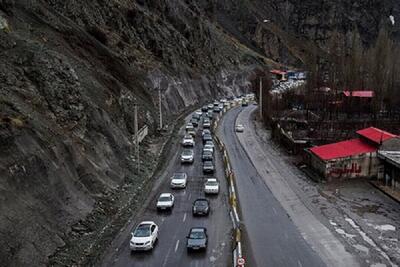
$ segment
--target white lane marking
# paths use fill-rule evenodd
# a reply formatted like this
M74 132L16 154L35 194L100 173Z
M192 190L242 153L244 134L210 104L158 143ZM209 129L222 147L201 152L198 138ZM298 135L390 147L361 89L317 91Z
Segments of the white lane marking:
M189 192L188 197L187 199L190 200L191 198L191 192L190 194Z
M179 246L179 244L180 240L178 239L175 246L175 251L174 249L175 253L176 253Z
M277 214L277 212L275 208L273 206L272 208L274 213Z
M185 222L187 214L188 213L184 213L183 220L183 222Z
M186 195L186 190L184 190L183 193L183 195Z
M299 259L298 261L298 266L301 267L303 266L300 261Z

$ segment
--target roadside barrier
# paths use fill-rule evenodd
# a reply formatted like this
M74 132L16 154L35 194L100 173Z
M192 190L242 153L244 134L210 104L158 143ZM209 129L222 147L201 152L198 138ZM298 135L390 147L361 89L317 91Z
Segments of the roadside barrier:
M245 262L243 257L242 248L241 234L240 223L240 219L238 211L238 199L236 194L235 183L235 176L231 166L230 159L224 144L222 142L215 134L220 120L221 114L214 120L212 129L214 134L213 137L219 149L222 153L223 157L223 161L225 176L227 180L228 184L229 202L231 210L230 211L230 216L232 221L233 227L233 242L234 240L233 249L233 266L238 267L245 267ZM232 106L229 108L225 108L224 113L228 111Z

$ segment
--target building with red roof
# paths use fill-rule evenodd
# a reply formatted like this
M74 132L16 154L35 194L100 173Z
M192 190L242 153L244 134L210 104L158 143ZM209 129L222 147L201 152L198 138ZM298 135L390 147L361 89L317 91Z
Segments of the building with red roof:
M354 139L339 142L320 146L313 147L307 150L311 156L310 159L310 165L319 173L329 180L336 178L370 177L379 176L380 162L377 156L377 152L382 142L396 137L394 134L372 127L356 131L359 137Z
M274 79L284 81L282 80L287 80L287 73L288 72L279 70L275 69L272 69L274 70L270 70L270 72L272 75L272 76Z

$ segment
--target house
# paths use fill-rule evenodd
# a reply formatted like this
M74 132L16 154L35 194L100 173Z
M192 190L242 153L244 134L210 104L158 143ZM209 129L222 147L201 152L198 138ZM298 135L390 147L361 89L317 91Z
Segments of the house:
M378 157L383 163L384 166L383 185L393 187L391 188L395 190L400 190L400 137L395 137L397 138L392 138L386 141L384 141L382 145L378 151Z
M342 96L340 100L343 104L347 111L362 113L371 113L372 111L371 106L372 108L372 102L375 95L373 90L355 90L351 91L349 90L345 90L342 92Z
M284 71L274 69L270 71L271 74L273 79L281 81L286 81L287 79L287 73L288 72Z
M329 180L340 178L371 177L376 177L381 178L382 174L382 164L377 156L377 152L382 143L396 137L396 136L388 132L372 127L356 131L358 137L353 139L325 145L313 147L306 150L310 156L309 158L310 164L313 169L324 177Z

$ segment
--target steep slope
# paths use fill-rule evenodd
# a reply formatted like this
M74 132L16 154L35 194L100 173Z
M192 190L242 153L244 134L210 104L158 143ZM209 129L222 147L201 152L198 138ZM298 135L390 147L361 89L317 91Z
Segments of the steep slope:
M154 153L143 151L143 169L141 175L135 174L133 157L133 106L135 99L139 105L140 126L147 124L152 129L156 127L156 86L163 90L163 108L172 120L188 107L233 89L239 92L246 87L246 76L252 69L246 66L260 63L255 57L242 60L243 48L238 47L235 40L229 38L203 15L204 11L193 3L182 1L151 1L147 3L127 1L57 1L53 0L15 1L1 0L0 5L0 82L1 86L0 105L0 260L6 266L36 266L45 264L58 247L63 247L53 259L53 264L72 264L73 258L81 258L82 249L73 242L97 235L110 219L119 215L119 209L133 193L138 199L144 197L152 182L147 178L156 165ZM75 247L74 255L66 260L62 256Z

